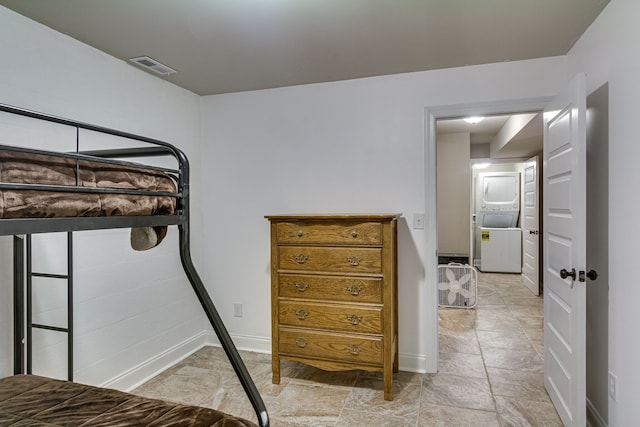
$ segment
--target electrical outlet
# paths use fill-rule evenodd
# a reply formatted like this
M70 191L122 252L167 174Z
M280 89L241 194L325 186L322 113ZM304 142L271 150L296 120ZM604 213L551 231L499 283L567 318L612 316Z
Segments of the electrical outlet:
M234 317L242 317L243 315L243 307L241 303L234 303Z
M425 214L423 213L414 213L413 216L413 228L416 229L424 229L425 225Z
M617 398L617 377L611 372L609 372L608 377L608 392L610 397L615 401Z

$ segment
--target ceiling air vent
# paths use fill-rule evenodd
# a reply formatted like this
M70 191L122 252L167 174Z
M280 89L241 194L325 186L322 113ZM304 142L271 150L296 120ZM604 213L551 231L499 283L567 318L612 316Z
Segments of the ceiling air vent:
M149 57L145 56L130 58L129 60L141 66L158 74L164 75L168 75L176 73L176 70L173 69Z

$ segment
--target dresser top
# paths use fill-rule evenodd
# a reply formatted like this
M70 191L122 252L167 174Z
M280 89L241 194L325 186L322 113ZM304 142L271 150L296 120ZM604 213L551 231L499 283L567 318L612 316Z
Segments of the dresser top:
M390 221L398 218L403 214L397 213L381 213L379 214L285 214L265 215L265 218L271 221L281 221L294 220L298 221L311 220L315 221L322 220L353 220L360 221L364 220L369 221Z

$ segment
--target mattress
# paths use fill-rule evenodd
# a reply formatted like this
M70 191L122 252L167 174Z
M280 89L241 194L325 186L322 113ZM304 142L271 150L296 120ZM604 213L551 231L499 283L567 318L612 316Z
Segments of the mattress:
M80 160L43 154L38 154L7 150L0 150L0 183L19 184L28 184L75 187L76 189L91 188L97 189L136 190L151 192L176 193L175 183L165 172L140 166L116 164L90 160ZM165 195L146 194L88 193L79 191L71 192L57 190L0 188L0 219L27 218L122 216L171 215L175 212L176 198Z
M0 379L0 426L93 426L149 426L238 427L256 426L252 422L212 409L186 405L145 398L111 389L107 389L30 375L18 375Z

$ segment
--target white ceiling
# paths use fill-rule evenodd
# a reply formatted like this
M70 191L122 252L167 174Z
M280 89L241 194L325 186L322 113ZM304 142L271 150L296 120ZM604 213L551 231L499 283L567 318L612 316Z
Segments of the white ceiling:
M566 53L610 0L0 0L0 4L123 60L147 55L179 72L164 78L197 94L206 95L341 80L381 75L562 55Z
M176 70L176 75L157 76L200 95L207 95L341 80L382 75L552 56L565 54L610 0L0 0L1 5L125 61L132 57L148 56ZM460 120L438 121L438 133L470 131L472 144L490 144L510 116L488 117L480 124L470 125ZM525 157L541 143L541 127L532 126L516 137L495 157Z
M484 118L481 122L474 124L467 123L464 119L442 119L437 121L437 135L461 132L470 132L470 144L485 144L494 146L492 151L487 147L487 155L479 156L482 158L503 159L527 159L541 152L543 148L543 131L542 112L537 113L489 116ZM502 134L503 139L507 134L506 143L499 135L504 128L509 129ZM513 118L518 123L517 127L512 123L506 123Z
M442 134L465 132L471 133L471 144L484 144L489 143L493 140L510 116L508 115L485 117L481 122L474 124L467 123L464 119L442 119L437 121L437 133Z

